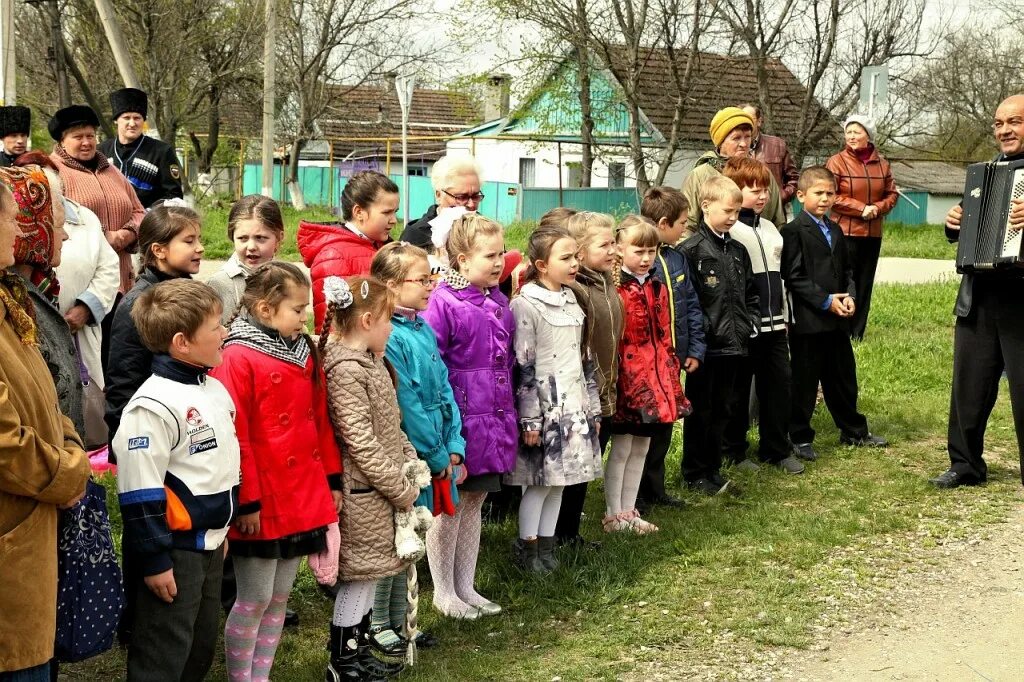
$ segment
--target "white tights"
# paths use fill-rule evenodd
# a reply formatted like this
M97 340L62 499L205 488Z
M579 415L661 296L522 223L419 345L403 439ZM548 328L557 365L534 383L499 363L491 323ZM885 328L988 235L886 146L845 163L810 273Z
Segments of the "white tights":
M364 581L342 582L336 597L333 618L333 624L342 627L352 627L358 625L370 610L373 603L376 585L376 580Z
M563 486L532 486L525 486L519 510L519 534L521 539L528 540L541 536L550 537L555 534L562 498Z
M607 513L610 516L624 512L628 512L634 509L650 441L650 437L641 437L624 434L614 434L611 440L611 446L605 469L605 493Z

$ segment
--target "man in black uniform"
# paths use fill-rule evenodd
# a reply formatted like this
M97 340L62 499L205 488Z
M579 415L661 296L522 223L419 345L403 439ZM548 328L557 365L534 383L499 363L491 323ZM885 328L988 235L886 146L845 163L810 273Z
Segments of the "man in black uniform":
M132 88L125 88L110 93L110 102L114 121L117 128L117 138L105 140L99 147L110 163L120 170L133 186L142 205L148 209L157 201L173 198L183 198L180 164L172 146L143 134L144 123L148 113L148 99L145 92Z
M30 134L30 128L31 112L29 108L24 106L5 106L0 108L0 139L3 145L3 150L0 154L0 167L12 166L16 158L27 151L27 145Z
M986 482L987 468L983 458L984 436L988 420L997 397L999 382L1004 369L1007 374L1019 453L1024 465L1024 367L1024 270L1016 270L963 275L957 298L952 387L948 433L948 448L951 464L948 470L930 481L939 488L953 488L964 485L977 485ZM998 160L1015 160L1024 158L1024 93L1004 99L995 112L993 130L1000 149ZM946 234L950 241L958 240L963 210L956 205L947 215ZM1024 200L1015 200L1010 218L1011 225L1024 228Z

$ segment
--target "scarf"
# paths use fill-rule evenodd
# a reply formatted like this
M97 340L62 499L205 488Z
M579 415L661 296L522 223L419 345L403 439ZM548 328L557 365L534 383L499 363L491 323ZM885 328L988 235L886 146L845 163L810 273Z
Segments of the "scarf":
M866 147L859 149L854 149L850 148L850 152L855 156L863 163L866 164L872 157L874 150L874 145L869 143Z
M92 160L88 162L83 162L70 156L60 144L54 145L54 151L65 165L70 168L76 170L91 173L97 173L102 171L109 167L109 162L105 155L98 150Z
M59 283L51 265L55 248L53 217L53 198L48 179L40 166L32 165L23 167L0 168L0 181L11 190L18 208L16 220L19 231L14 248L15 264L31 267L30 280L48 300L56 304L60 288Z
M36 341L36 325L34 317L34 308L23 280L16 274L4 271L0 277L0 301L7 310L7 316L19 338L24 345L34 345Z
M289 345L279 334L265 331L243 317L239 317L232 323L229 336L225 343L225 347L232 344L242 345L285 362L296 365L301 368L305 368L310 354L310 348L308 343L300 342Z
M444 277L445 281L452 289L457 291L466 289L472 286L468 279L467 279L460 273L453 269L449 269Z

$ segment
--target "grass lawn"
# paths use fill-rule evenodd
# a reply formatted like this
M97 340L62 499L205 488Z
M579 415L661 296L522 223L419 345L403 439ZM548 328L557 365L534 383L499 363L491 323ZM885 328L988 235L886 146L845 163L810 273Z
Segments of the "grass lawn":
M514 520L485 526L477 588L506 609L499 617L464 624L439 618L430 606L430 585L421 590L420 625L443 640L441 649L421 652L419 666L401 677L407 680L561 680L634 678L683 679L696 675L694 667L723 652L753 653L776 646L807 646L827 602L853 598L860 586L875 587L877 560L899 556L906 543L937 542L1000 521L1019 499L1020 487L1008 401L1001 397L988 432L989 485L943 493L932 489L925 480L947 466L944 437L948 409L955 283L912 286L878 285L868 338L855 347L860 370L861 405L875 432L887 436L894 445L884 452L839 447L836 430L822 409L815 415L821 459L797 477L766 470L753 474L730 473L744 489L744 496L706 499L688 495L686 510L659 510L649 517L663 530L649 537L601 536L599 523L603 507L601 482L591 485L583 533L604 543L600 552L564 557L564 566L548 578L527 577L511 565L509 547L515 533ZM308 572L302 572L290 604L301 614L302 626L285 634L274 670L274 680L322 680L330 604L319 595ZM122 654L115 652L65 669L70 679L91 680L123 677ZM678 482L678 433L668 468L673 486ZM210 679L225 680L222 661L218 661ZM732 677L727 658L714 677ZM419 575L425 583L429 575L424 562ZM116 524L116 497L110 499Z
M881 251L881 257L896 257L942 259L954 259L956 255L956 245L949 243L945 236L943 227L936 225L926 225L912 226L899 223L886 223L884 229Z

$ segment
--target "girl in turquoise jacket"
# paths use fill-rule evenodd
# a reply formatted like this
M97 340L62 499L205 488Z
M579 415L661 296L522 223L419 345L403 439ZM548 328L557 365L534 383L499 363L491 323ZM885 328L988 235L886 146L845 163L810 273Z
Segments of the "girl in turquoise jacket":
M462 421L434 333L418 312L426 309L434 285L426 252L405 242L393 242L382 247L371 263L371 276L386 284L395 294L397 306L392 319L393 329L384 354L395 372L398 400L402 415L401 426L421 459L427 463L433 478L431 486L422 490L416 504L430 509L436 517L441 514L454 516L458 498L456 484L465 455L465 441L461 433ZM405 615L407 585L404 573L380 581L377 587L370 632L372 640L384 654L401 655L407 645L400 634ZM431 636L420 631L416 645L428 647L435 643Z

